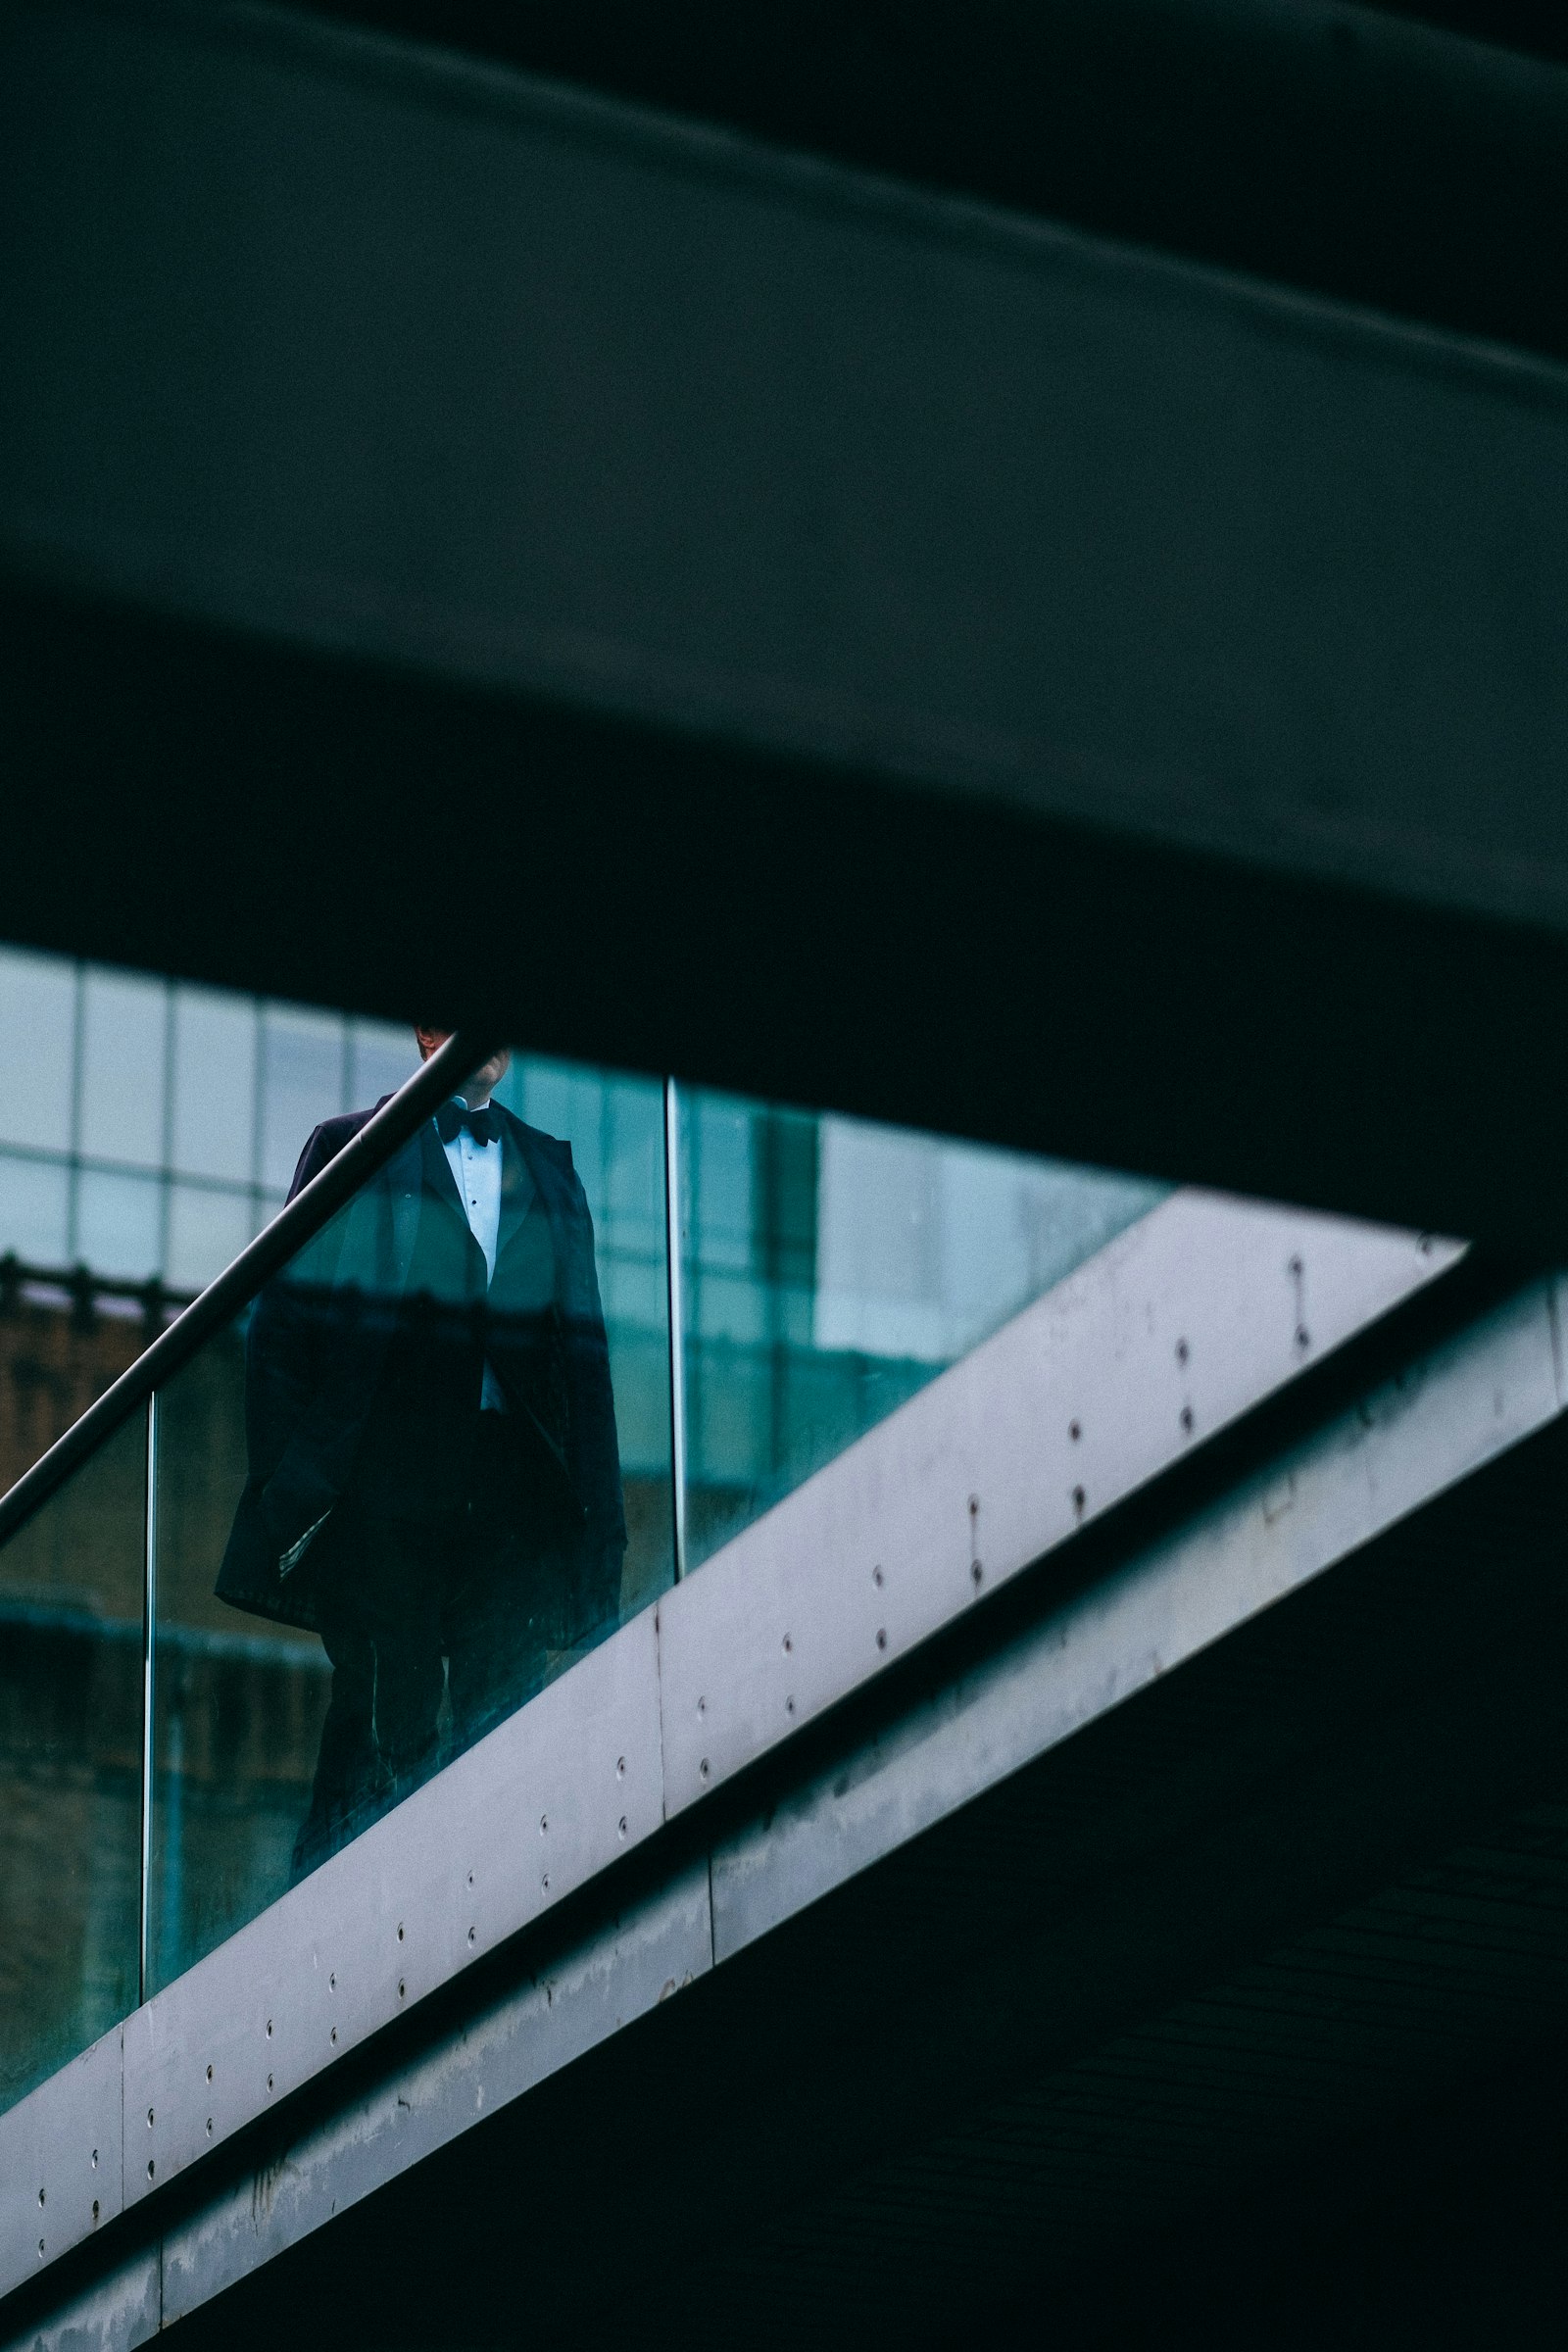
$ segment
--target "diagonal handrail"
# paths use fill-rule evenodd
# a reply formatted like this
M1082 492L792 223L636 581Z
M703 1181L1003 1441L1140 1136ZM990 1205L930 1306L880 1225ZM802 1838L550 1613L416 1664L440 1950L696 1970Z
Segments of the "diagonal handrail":
M359 1132L19 1480L0 1499L0 1545L10 1539L153 1393L179 1371L213 1334L232 1320L269 1281L396 1152L466 1076L487 1058L497 1043L484 1031L460 1031L451 1036L372 1116Z

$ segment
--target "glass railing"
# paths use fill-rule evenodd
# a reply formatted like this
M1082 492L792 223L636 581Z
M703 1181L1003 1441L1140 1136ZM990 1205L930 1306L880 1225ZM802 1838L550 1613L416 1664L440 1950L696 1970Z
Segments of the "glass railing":
M146 1441L144 1407L113 1433L0 1550L0 2110L122 2018L137 2003L143 1749L143 1606Z
M519 1705L671 1581L673 1531L662 1106L658 1084L513 1057L494 1094L503 1113L492 1136L423 1127L155 1398L155 1762L151 1829L148 1990L168 1983Z
M687 1566L696 1566L927 1383L1156 1204L1167 1188L1042 1159L831 1115L805 1113L708 1092L680 1090L678 1110Z
M507 1055L483 1117L458 1121L465 1040L418 1076L0 1503L0 1623L8 1702L0 1751L0 2106L9 2102L230 1935L953 1362L1156 1203L1160 1189L1036 1159L526 1056ZM339 1120L308 1142L300 1176L311 1179L354 1127Z

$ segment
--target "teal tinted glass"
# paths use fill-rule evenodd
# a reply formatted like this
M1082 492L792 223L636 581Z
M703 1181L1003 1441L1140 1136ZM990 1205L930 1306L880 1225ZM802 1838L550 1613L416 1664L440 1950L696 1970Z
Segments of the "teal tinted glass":
M139 1411L0 1549L0 2108L6 2107L134 2008L138 1997L143 1578L145 1546L145 1423Z
M663 1589L671 1578L672 1529L661 1089L650 1082L511 1056L480 1118L428 1120L230 1328L212 1341L159 1396L154 1801L149 1917L152 1984L166 1984L497 1724ZM307 1178L342 1134L309 1129L277 1140L291 1166L308 1144Z
M170 1981L287 1886L293 1842L307 1807L330 1683L330 1664L314 1630L244 1614L220 1600L216 1587L247 1482L245 1349L248 1316L219 1335L156 1396L158 1499L154 1676L155 1743L148 1932L150 1990Z
M496 1090L496 1100L536 1132L566 1143L591 1221L593 1269L607 1341L626 1538L618 1615L626 1619L669 1587L673 1569L667 1264L662 1085L658 1083L517 1054Z
M682 1092L680 1117L683 1329L687 1413L687 1560L693 1567L1164 1198L1167 1187L827 1114L807 1113L701 1091Z

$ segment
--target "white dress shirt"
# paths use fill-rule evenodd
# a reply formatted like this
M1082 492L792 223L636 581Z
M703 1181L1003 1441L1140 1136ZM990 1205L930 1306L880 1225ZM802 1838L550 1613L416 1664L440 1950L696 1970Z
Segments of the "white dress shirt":
M481 1146L466 1126L443 1148L471 1230L485 1256L488 1284L495 1274L503 1180L503 1145L498 1135ZM480 1410L507 1411L506 1398L489 1361L485 1361Z

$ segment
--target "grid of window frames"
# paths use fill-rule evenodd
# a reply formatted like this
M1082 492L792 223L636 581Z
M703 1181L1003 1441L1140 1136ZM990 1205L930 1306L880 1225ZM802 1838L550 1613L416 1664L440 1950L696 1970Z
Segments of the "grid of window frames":
M680 1141L691 1565L1157 1201L1161 1187L941 1139L684 1089ZM0 948L0 1250L33 1266L193 1291L214 1278L283 1202L302 1144L319 1119L372 1103L401 1084L417 1060L411 1031L387 1024ZM518 1116L569 1142L595 1216L597 1262L613 1364L623 1468L665 1475L668 1424L662 1107L659 1084L519 1055L497 1094Z
M5 948L0 951L0 1250L41 1268L84 1266L101 1279L144 1281L157 1276L174 1290L193 1291L217 1276L284 1200L303 1139L320 1119L385 1095L406 1077L417 1058L410 1035L388 1025Z
M402 1083L418 1061L410 1028L148 976L0 947L0 1255L59 1275L82 1266L96 1282L162 1282L176 1295L193 1293L215 1278L284 1201L304 1142L321 1119L377 1102ZM613 1362L623 1468L667 1473L667 1352L661 1090L659 1084L518 1055L497 1095L519 1116L569 1142L595 1216L597 1264Z

